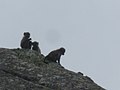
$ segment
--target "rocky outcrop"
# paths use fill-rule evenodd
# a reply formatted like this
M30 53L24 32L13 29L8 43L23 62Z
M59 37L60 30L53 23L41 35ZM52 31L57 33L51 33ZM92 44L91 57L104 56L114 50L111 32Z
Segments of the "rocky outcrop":
M76 73L68 70L61 66L56 63L51 63L47 64L43 62L44 58L44 55L42 55L34 51L30 50L16 49L12 49L0 48L0 90L106 90L104 89L96 84L95 84L93 80L87 76L85 76L81 73Z

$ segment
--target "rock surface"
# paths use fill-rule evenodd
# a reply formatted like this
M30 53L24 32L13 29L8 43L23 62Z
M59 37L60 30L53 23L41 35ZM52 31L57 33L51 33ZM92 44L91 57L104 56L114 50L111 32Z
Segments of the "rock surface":
M92 79L87 76L84 76L81 72L77 73L70 71L61 66L56 63L52 63L46 64L43 62L44 58L44 55L42 55L34 51L30 50L16 49L12 49L0 48L0 90L105 90L105 89L97 85Z

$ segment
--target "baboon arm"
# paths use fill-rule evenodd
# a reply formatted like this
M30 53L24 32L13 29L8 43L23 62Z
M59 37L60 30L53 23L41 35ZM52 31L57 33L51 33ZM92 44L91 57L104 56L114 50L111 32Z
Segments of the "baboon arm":
M58 64L60 64L60 60L58 60Z
M60 64L60 54L58 57L58 64Z

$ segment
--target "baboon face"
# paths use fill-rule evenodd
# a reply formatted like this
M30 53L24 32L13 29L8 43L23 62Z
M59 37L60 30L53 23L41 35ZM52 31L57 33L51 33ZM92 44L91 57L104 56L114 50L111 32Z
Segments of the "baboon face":
M65 51L65 49L64 48L60 48L59 50L61 53L61 55L64 55Z
M27 38L31 37L30 36L30 33L28 32L24 32L24 36Z

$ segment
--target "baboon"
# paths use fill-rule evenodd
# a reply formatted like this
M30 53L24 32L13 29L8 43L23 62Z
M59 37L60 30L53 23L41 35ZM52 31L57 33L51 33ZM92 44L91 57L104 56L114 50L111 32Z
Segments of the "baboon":
M30 36L30 33L28 32L24 32L24 37L22 39L20 44L21 48L26 49L31 49L32 43Z
M53 62L55 62L59 64L60 65L61 65L60 62L61 55L64 55L65 51L65 50L62 46L61 48L56 50L52 51L45 57L44 62L47 63L46 60Z
M40 53L41 53L41 51L39 47L39 43L35 41L31 44L33 45L32 50L34 50Z

